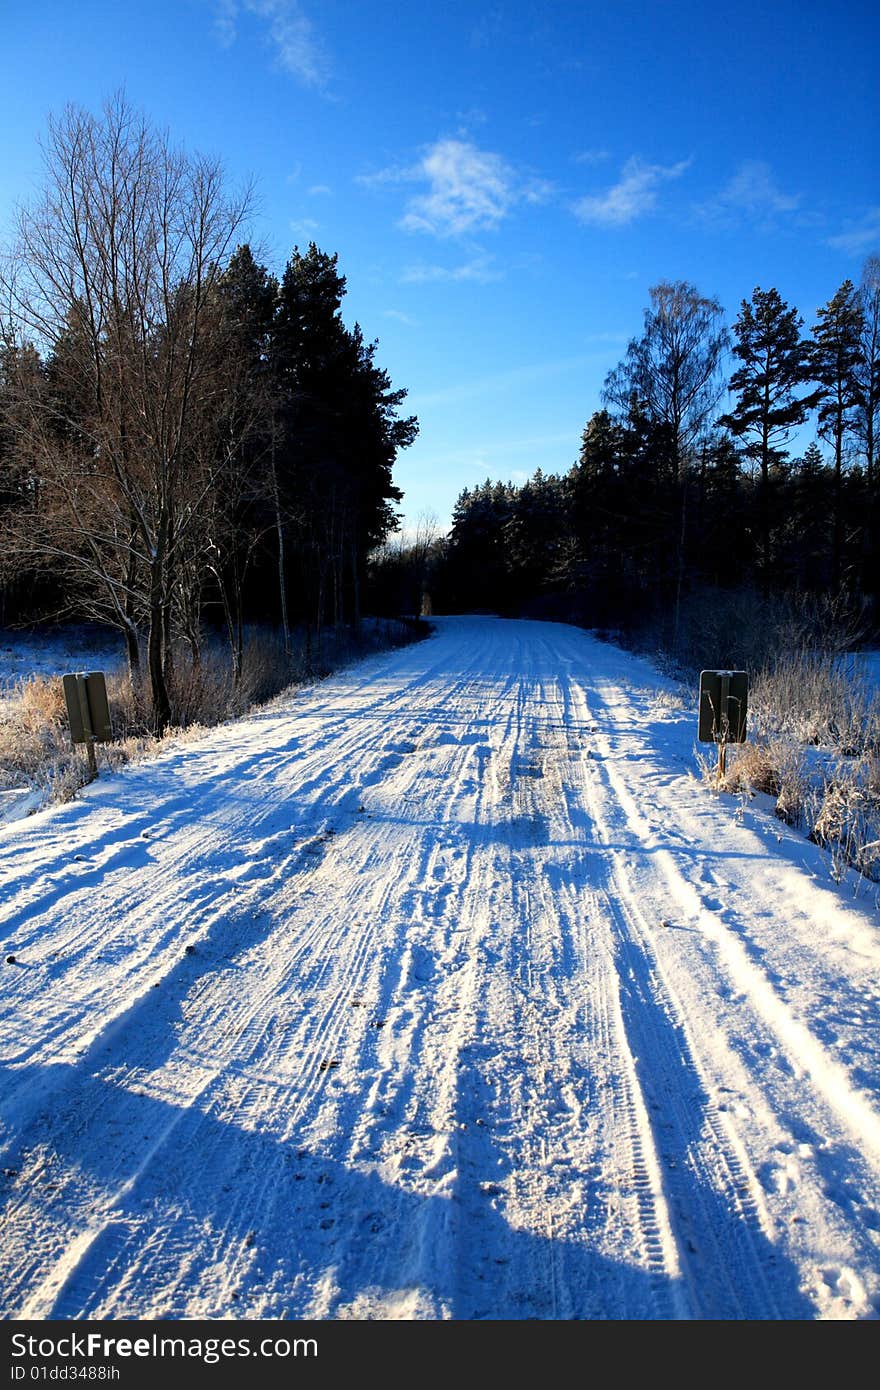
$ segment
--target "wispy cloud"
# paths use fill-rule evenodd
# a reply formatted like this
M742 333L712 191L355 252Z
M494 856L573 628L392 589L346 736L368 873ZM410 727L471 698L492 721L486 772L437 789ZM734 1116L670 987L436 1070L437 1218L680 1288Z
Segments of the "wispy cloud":
M416 393L408 401L408 407L422 409L428 406L449 405L532 386L536 383L570 373L583 371L588 367L607 360L608 353L596 352L515 367L477 379L472 379L424 394Z
M214 0L214 26L217 39L224 48L230 47L234 44L237 34L236 20L239 6L237 0Z
M446 282L468 282L486 284L503 278L503 272L493 264L493 258L488 256L479 256L453 267L421 263L407 267L402 272L400 278L401 283L420 284Z
M744 218L765 228L774 225L777 218L795 212L801 204L801 195L785 193L778 185L770 165L760 160L743 161L732 178L713 199L699 206L698 213L704 220L730 225Z
M306 236L311 234L319 230L320 224L316 220L309 218L303 218L299 219L294 219L289 222L289 229L296 234Z
M230 47L237 39L239 18L245 13L262 20L280 66L307 87L324 90L330 77L330 63L325 47L297 0L214 0L215 31L223 47Z
M359 182L367 186L408 182L425 184L425 190L409 198L399 225L407 231L426 232L442 238L495 229L519 202L536 203L546 201L553 188L547 181L521 175L497 153L480 149L470 140L445 138L426 148L416 164L400 168L391 168L360 177Z
M406 326L413 327L417 326L417 321L404 312L394 309L388 309L383 312L383 316L399 322Z
M332 194L332 188L326 184L315 184L308 188L307 192L311 196L328 196Z
M827 239L827 244L852 256L863 255L880 248L880 206L869 209L860 219L847 221L841 233Z
M684 160L670 166L646 163L637 157L632 157L624 164L619 181L601 194L584 196L573 207L578 218L586 223L609 227L625 225L653 210L657 204L658 191L663 183L679 178L691 164L690 160Z
M451 466L469 471L482 478L497 468L499 459L503 468L514 458L526 457L533 471L545 451L552 456L542 461L553 467L559 466L558 454L561 446L563 459L573 460L584 424L573 418L565 429L534 436L518 435L510 438L494 439L476 443L460 449L422 455L420 463L423 468L437 467L445 470ZM515 469L510 476L520 475L529 476L523 469ZM408 398L408 409L413 402Z
M610 152L604 149L587 149L575 153L572 157L573 161L577 163L591 166L603 162L610 157Z
M502 30L504 19L503 6L497 5L489 8L487 12L479 17L470 31L470 43L472 47L479 49L492 47Z

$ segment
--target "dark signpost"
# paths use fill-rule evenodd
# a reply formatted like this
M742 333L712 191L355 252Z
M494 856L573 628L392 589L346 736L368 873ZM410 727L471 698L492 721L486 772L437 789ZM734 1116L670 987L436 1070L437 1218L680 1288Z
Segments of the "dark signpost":
M718 776L723 776L726 769L726 749L728 744L745 742L746 736L748 685L748 673L743 671L717 670L703 670L700 675L698 741L717 744L719 751Z
M100 671L87 674L68 674L61 677L73 744L84 744L86 748L91 779L97 778L97 766L94 746L96 742L110 741L113 736L104 674Z

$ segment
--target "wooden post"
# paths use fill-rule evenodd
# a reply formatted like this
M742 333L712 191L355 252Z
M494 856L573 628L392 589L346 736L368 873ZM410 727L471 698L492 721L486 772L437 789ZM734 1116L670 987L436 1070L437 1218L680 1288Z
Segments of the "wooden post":
M98 776L95 749L95 741L88 700L85 675L77 675L76 682L78 699L85 737L84 741L86 749L89 771L89 781L95 780Z

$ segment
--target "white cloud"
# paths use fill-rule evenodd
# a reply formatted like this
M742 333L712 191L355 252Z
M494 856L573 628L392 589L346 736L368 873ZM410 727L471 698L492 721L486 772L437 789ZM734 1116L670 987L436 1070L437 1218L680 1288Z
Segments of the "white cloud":
M680 177L690 165L691 160L684 160L670 166L647 164L637 157L632 157L624 164L619 181L601 194L584 196L575 204L574 211L580 220L600 226L622 226L649 212L656 206L658 189L663 183Z
M506 439L495 439L456 450L444 450L442 454L429 454L421 458L422 466L445 468L451 465L472 468L483 477L496 466L499 458L504 466L514 456L528 455L530 464L534 460L534 456L544 450L556 451L560 447L576 450L576 444L572 447L572 441L579 438L584 425L573 418L566 429L531 437L517 436ZM421 406L425 398L418 398ZM413 401L408 398L408 407Z
M290 230L296 234L303 235L310 235L320 229L320 224L313 219L306 218L290 220L289 225Z
M459 282L488 283L501 279L503 273L492 266L492 257L478 256L458 266L446 267L434 264L418 264L405 268L400 277L401 283L416 283Z
M880 206L869 209L861 219L847 222L842 232L827 239L827 244L848 254L855 256L869 253L880 247Z
M215 30L222 45L229 48L236 40L239 16L250 13L263 21L281 67L293 75L305 86L322 89L327 85L330 72L329 60L323 45L297 0L214 0Z
M470 140L445 138L426 148L415 165L402 168L391 168L360 177L358 181L367 186L406 182L423 183L427 188L409 199L399 225L407 231L426 232L442 238L460 236L480 230L484 231L496 228L519 202L537 203L545 201L552 194L552 185L546 181L522 176L497 153L480 149Z
M549 201L556 191L556 187L551 181L539 178L532 178L522 185L522 198L529 204L541 204Z
M716 206L740 210L752 216L766 216L791 212L797 209L801 200L799 195L788 195L779 188L774 179L771 167L763 161L751 160L742 163L734 176L714 201Z
M407 326L413 327L417 326L417 321L407 314L401 311L393 309L388 309L384 311L383 316L387 318L393 319Z
M425 231L441 236L455 236L478 229L486 230L496 227L506 216L515 200L513 171L499 155L478 149L472 142L457 140L440 140L427 150L418 168L417 176L427 181L428 189L410 200L400 226L407 230Z
M238 0L215 0L214 7L214 22L216 35L222 47L227 48L234 44L237 34L236 21L238 9Z
M588 149L575 153L572 157L574 162L589 165L594 165L603 162L610 157L610 152L604 149Z
M330 186L325 184L317 184L308 188L308 194L311 196L328 196L332 194L332 190Z

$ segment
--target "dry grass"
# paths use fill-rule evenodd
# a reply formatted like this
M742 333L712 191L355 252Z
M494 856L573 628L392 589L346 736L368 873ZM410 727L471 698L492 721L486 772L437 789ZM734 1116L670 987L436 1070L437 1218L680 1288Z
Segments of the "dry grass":
M773 798L777 816L829 850L832 875L838 880L849 866L870 879L880 880L880 702L876 689L855 673L850 653L862 631L862 616L842 599L778 596L765 600L751 592L717 592L696 594L683 605L672 641L667 623L664 662L678 673L725 667L750 670L749 743L729 750L727 775L718 783L714 757L697 757L705 779L716 788L746 797L758 792Z
M857 759L849 759L837 765L826 777L811 829L811 838L830 851L833 877L840 881L849 866L866 878L876 881L880 878L880 793L877 758L869 754Z
M319 643L308 644L301 634L286 652L278 634L257 630L248 634L243 653L241 680L234 681L228 651L219 647L208 648L196 665L184 649L178 651L169 685L174 723L165 737L198 736L206 728L242 714L293 685L320 678L367 653L414 640L414 634L402 624L391 621L365 625L358 636L344 631L326 634ZM70 800L89 778L84 750L71 747L61 679L35 676L19 681L0 703L0 789L39 790L44 801L55 802ZM152 732L148 692L143 681L133 687L125 673L106 674L114 741L98 747L98 766L112 770L153 755L162 745Z
M35 676L19 682L0 704L0 789L27 788L40 790L51 801L69 800L88 779L87 763L83 749L75 750L70 743L61 679ZM157 746L157 741L149 732L144 714L125 676L112 672L107 677L108 698L117 741L102 747L99 754L102 764L117 766L144 755Z
M880 747L880 706L876 691L852 671L850 662L838 656L807 649L782 652L760 670L753 681L750 699L752 725L762 734L796 740L801 743L837 749L850 758Z
M804 826L811 785L804 752L798 745L783 739L763 739L738 746L729 752L729 762L726 774L718 785L719 790L740 794L761 793L772 797L775 802L775 814L789 825Z
M757 791L774 798L776 815L790 825L806 830L809 838L829 851L832 876L839 882L849 868L874 881L880 881L880 705L876 692L864 681L853 676L848 664L836 655L805 649L778 653L754 678L750 698L750 742L730 750L727 776L718 784L708 759L701 760L704 776L721 790L747 795Z

